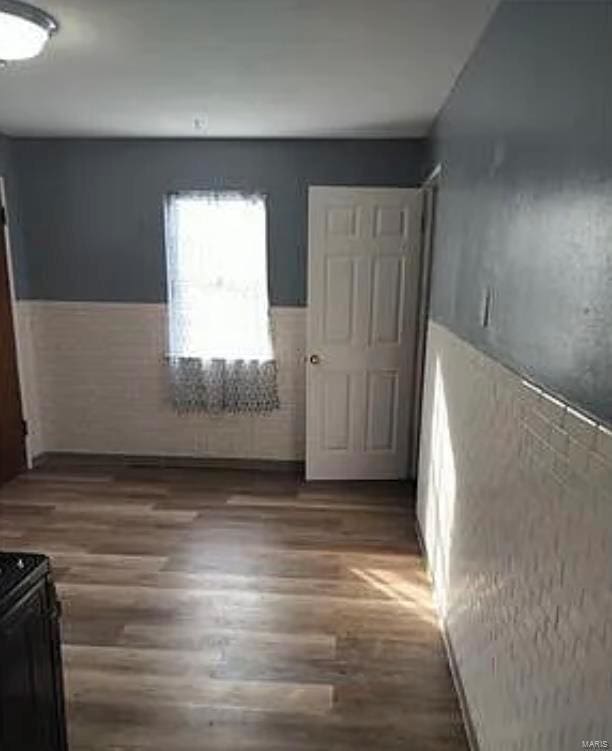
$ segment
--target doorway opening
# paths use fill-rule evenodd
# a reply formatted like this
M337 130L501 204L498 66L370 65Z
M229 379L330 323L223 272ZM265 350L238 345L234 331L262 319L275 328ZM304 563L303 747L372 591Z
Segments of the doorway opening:
M438 167L420 189L311 186L309 194L309 241L306 381L307 403L306 438L306 479L384 480L417 479L419 440L437 187L440 171Z
M26 469L27 463L26 436L26 425L23 414L15 329L15 294L9 245L9 229L5 185L4 180L0 175L0 402L2 406L0 413L0 484L9 481Z

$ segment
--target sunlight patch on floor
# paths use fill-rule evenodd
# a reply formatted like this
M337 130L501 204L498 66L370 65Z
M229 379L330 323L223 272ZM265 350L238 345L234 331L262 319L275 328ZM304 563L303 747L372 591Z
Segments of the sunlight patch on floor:
M378 569L367 569L351 568L352 573L370 585L404 608L419 616L423 620L439 629L439 624L433 603L431 593L427 585L418 586L410 582L406 577L391 571Z

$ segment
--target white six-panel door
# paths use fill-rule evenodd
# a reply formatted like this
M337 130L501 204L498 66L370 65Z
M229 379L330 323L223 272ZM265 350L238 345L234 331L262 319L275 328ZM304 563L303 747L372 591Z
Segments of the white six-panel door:
M309 252L307 362L307 450L306 473L308 479L393 479L407 475L412 404L420 257L421 193L416 189L311 187L309 194Z

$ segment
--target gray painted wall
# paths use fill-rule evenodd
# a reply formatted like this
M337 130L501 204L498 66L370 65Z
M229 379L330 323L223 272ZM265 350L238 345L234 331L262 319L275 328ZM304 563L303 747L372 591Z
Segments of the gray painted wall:
M9 162L9 158L10 142L8 138L0 134L0 174L3 174L7 167Z
M269 195L269 243L271 299L274 305L301 306L306 301L307 193L308 184L349 184L415 186L422 181L427 156L424 141L240 141L86 140L18 140L13 142L15 163L19 179L19 218L24 237L24 251L15 261L19 297L53 300L152 302L165 300L165 261L163 245L162 201L165 192L183 189L242 189L263 191Z
M439 200L433 276L432 316L471 343L610 423L612 416L612 3L580 2L506 3L500 8L442 112L434 132L434 153L443 170ZM483 297L489 285L494 295L491 325L487 330L479 324Z
M27 278L26 263L23 253L23 247L20 224L18 220L19 211L18 194L18 183L14 167L14 153L13 142L7 137L0 133L0 175L4 178L7 195L7 206L10 225L10 237L13 265L15 269L19 265L21 278Z

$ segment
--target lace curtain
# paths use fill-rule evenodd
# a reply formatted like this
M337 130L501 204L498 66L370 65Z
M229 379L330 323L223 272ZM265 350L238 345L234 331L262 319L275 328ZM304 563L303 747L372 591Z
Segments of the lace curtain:
M264 196L208 192L169 194L166 205L166 235L168 274L168 362L172 402L179 411L228 412L269 412L279 407L276 363L273 356L270 328L267 273L266 206Z

